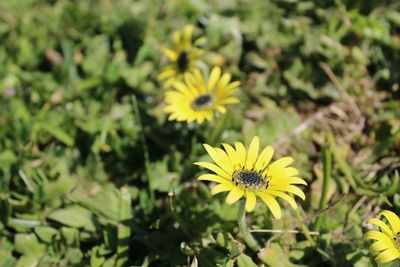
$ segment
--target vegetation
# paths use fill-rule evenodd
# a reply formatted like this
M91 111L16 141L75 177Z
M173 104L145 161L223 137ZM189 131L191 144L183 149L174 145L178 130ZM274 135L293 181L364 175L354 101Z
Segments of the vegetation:
M368 250L373 241L365 238L365 233L377 227L366 222L386 209L400 215L399 171L400 167L400 5L398 1L327 0L323 1L278 0L170 1L151 0L145 1L122 0L82 1L56 0L0 1L0 266L260 266L398 266L399 261L382 264L375 261L378 253ZM305 202L296 197L298 209L291 209L287 202L278 199L282 212L280 219L275 218L268 207L259 201L252 212L243 217L243 201L230 205L225 203L226 193L210 195L213 184L195 179L208 171L193 164L200 161L211 162L203 143L219 148L224 143L242 142L248 147L254 136L260 136L260 147L274 146L274 160L287 155L295 159L294 166L308 185L300 185L306 196ZM162 48L171 47L173 32L190 24L196 27L196 38L204 36L202 67L207 74L215 66L232 75L232 80L241 82L234 96L241 102L228 105L225 113L217 113L212 120L201 123L169 121L164 96L168 90L157 77L167 63Z

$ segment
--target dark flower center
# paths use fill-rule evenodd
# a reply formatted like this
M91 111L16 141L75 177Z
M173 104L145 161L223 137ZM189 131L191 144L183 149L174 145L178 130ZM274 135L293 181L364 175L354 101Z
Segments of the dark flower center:
M189 60L188 53L184 51L182 51L179 55L177 61L177 66L179 71L181 72L185 72L187 69L189 64Z
M400 249L400 232L398 232L393 238L396 245L396 247Z
M208 94L203 94L205 95L200 95L200 96L193 100L192 104L192 108L196 110L200 110L208 108L212 105L213 99L213 97L212 96Z
M268 180L262 173L250 170L238 170L233 173L233 180L235 184L243 187L247 189L247 188L259 190L262 189L266 189L268 185Z

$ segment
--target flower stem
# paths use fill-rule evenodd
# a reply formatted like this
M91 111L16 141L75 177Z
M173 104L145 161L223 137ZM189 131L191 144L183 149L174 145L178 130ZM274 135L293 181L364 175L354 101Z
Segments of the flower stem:
M238 220L239 228L243 236L243 238L248 247L254 251L259 251L260 247L258 243L254 238L247 227L245 213L246 215L245 206L245 201L241 201L239 202L238 215Z
M137 99L135 95L132 96L132 97L134 116L135 114L135 119L140 131L139 134L140 140L142 144L143 151L145 164L145 170L147 175L148 181L148 186L150 198L149 206L148 206L150 210L148 211L152 211L154 207L155 203L155 192L153 184L153 177L154 177L153 173L152 168L150 165L150 159L149 152L145 138L144 128L143 127L140 116L138 103Z
M295 209L294 212L297 219L300 223L300 225L302 232L311 245L314 246L315 244L315 243L310 234L310 232L306 225L302 222L302 219L300 213L298 209Z
M209 143L210 144L214 145L218 143L224 130L228 128L227 125L227 124L229 121L229 113L227 113L223 115L222 116L218 121L213 127L207 139Z
M323 179L322 192L319 204L319 209L321 210L327 207L328 203L327 202L327 197L331 178L332 156L331 150L329 146L325 146L322 151L323 155ZM318 232L320 229L324 214L323 214L317 218L314 228L314 230Z

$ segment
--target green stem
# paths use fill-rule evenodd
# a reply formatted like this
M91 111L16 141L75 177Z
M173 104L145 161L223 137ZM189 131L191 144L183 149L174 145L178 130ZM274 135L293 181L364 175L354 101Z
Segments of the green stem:
M141 121L139 110L137 99L135 95L132 96L133 107L135 115L135 118L138 124L140 131L139 135L143 148L145 164L145 168L148 180L148 184L150 196L151 204L150 202L150 207L151 211L154 207L155 201L155 194L153 184L153 175L152 168L150 162L150 158L148 149L145 137L144 129L142 124Z
M127 221L132 218L131 196L127 188L123 187L120 191L119 208L119 221L117 225L117 235L118 239L117 250L117 256L116 267L121 267L128 266L129 257L129 239L131 235L131 230L129 226L127 226Z
M176 221L177 222L179 223L180 227L185 235L189 238L193 238L193 237L190 233L189 229L186 223L182 218L179 213L180 212L177 212L174 206L174 197L175 193L172 191L171 190L168 194L169 204L172 215Z
M248 247L254 251L259 251L260 247L258 243L254 238L247 227L245 213L246 215L245 206L245 201L241 201L239 202L238 215L238 220L239 228L243 236L243 238Z
M316 244L315 243L310 234L310 232L306 225L302 222L302 218L300 213L298 209L296 209L295 211L294 209L295 215L297 219L301 224L300 226L303 233L306 238L310 243L312 246Z
M229 120L229 113L227 113L223 115L214 126L211 131L207 139L208 143L215 146L221 137L223 131L228 128L226 126Z
M327 197L331 175L332 159L332 155L330 147L329 146L323 148L323 179L322 192L319 204L319 210L326 208L327 204ZM319 232L324 215L320 215L322 216L319 216L315 224L314 230Z
M356 191L358 187L352 173L351 169L346 162L342 157L339 152L333 135L330 131L327 135L327 140L332 151L335 162L343 173L351 187Z

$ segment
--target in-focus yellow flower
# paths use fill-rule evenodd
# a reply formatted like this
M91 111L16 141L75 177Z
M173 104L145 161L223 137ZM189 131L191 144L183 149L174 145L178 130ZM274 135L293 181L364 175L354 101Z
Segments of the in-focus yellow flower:
M220 67L214 67L211 72L207 81L205 79L199 70L194 70L193 73L185 73L183 82L175 82L173 85L174 89L165 93L165 98L166 106L164 112L171 113L169 116L169 120L185 121L189 122L196 121L197 123L201 123L205 120L213 121L215 109L216 110L222 113L226 112L224 105L240 102L239 100L232 96L240 84L238 81L230 82L232 76L228 73L222 74Z
M214 172L216 174L204 174L197 178L200 180L205 180L219 183L211 191L212 195L222 192L229 191L226 201L229 205L244 197L246 198L245 209L249 212L255 208L256 202L256 197L260 198L268 207L276 219L281 218L281 209L276 199L279 197L287 201L292 208L296 209L297 205L293 196L286 193L292 193L305 200L305 195L301 189L295 186L299 184L308 185L305 181L297 176L299 173L297 169L288 166L294 161L291 157L284 157L275 161L270 164L274 151L271 146L265 147L259 155L259 148L260 144L259 137L255 136L252 140L247 152L242 142L235 142L235 148L228 144L223 143L224 150L220 148L214 148L206 144L204 146L210 156L216 164L205 162L196 162L196 164Z
M376 240L370 247L371 250L380 254L376 257L376 261L383 263L389 262L400 258L400 220L398 216L394 213L387 210L383 210L380 214L386 218L389 223L390 227L385 223L381 220L374 218L369 220L368 223L373 224L379 227L381 231L375 231L377 230L367 232L366 238Z
M169 60L169 63L164 67L162 71L158 76L158 80L164 82L164 87L169 88L174 82L183 80L184 73L190 72L198 68L198 61L200 57L204 54L204 50L200 49L198 45L204 42L206 38L202 37L192 41L193 36L194 26L190 25L185 25L182 31L177 31L173 33L173 49L163 48L163 52Z

